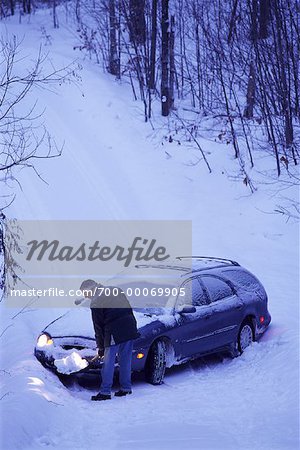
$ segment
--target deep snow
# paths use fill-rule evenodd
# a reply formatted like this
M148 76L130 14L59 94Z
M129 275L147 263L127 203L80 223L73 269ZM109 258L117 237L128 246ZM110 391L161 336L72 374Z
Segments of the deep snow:
M62 310L40 310L33 305L21 312L10 309L1 304L1 436L3 449L69 448L80 449L112 448L209 449L298 449L299 388L298 349L299 314L298 303L299 245L298 224L271 213L280 201L279 195L297 196L295 187L278 194L278 185L261 185L255 195L250 195L244 184L232 180L226 175L238 171L230 147L213 142L211 134L201 140L201 144L207 152L214 172L209 175L204 164L192 165L187 162L197 157L197 152L180 145L180 153L173 143L160 145L162 123L168 123L157 115L154 119L155 132L143 120L141 105L133 101L130 88L115 81L81 53L72 51L76 38L74 31L60 19L60 29L50 29L48 11L37 14L21 24L9 19L1 23L3 32L24 36L23 48L26 55L37 54L42 24L53 39L46 49L57 67L68 64L75 58L82 65L80 86L65 84L57 88L55 93L43 90L33 93L32 98L39 97L39 106L46 106L45 123L59 144L66 142L61 158L37 162L36 166L49 184L42 183L29 168L18 175L22 189L17 185L13 188L18 195L6 214L23 219L191 219L193 223L193 254L212 255L234 259L256 274L263 283L268 294L272 323L268 332L239 358L232 360L215 356L168 370L163 386L149 386L139 378L134 381L134 394L128 398L115 399L104 404L93 403L89 400L94 391L75 386L67 390L53 374L42 368L32 354L36 338L45 325L61 314ZM261 182L259 171L254 170L252 175ZM268 165L268 157L261 161L264 170Z

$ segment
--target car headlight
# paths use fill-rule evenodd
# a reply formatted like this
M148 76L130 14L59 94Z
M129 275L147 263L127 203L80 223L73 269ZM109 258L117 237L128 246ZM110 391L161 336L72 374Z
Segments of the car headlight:
M42 333L38 338L37 343L37 347L43 347L54 344L52 339L51 336L45 333Z

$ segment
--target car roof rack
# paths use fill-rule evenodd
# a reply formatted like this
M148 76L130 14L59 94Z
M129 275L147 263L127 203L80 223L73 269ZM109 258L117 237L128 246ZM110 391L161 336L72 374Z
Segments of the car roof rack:
M236 266L237 266L241 265L237 262L233 260L222 258L217 257L199 256L178 256L175 258L181 261L182 260L188 259L197 260L206 260L211 261L222 262Z
M156 269L156 268L160 269L164 269L168 270L169 269L181 271L185 271L189 270L182 266L167 265L159 264L139 264L135 265L135 268L143 268Z

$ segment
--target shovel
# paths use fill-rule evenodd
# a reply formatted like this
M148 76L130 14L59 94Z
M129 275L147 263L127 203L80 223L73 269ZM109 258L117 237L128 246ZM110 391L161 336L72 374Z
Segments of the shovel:
M85 371L90 368L95 368L99 367L99 362L103 359L97 355L92 358L82 358L75 350L72 354L64 358L55 360L54 363L58 373L66 375L71 375L81 373Z

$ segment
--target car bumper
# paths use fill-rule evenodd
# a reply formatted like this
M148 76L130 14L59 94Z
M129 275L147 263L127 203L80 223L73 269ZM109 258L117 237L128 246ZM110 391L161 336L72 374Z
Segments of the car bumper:
M58 375L60 374L57 369L54 363L56 359L52 355L40 349L36 348L35 347L34 354L38 361L46 368L50 370ZM132 356L132 371L137 372L143 370L145 365L146 355L142 358L137 358L137 355L142 351L138 350L134 350ZM81 370L80 373L88 373L90 374L95 373L99 373L103 365L103 361L99 360L95 360L89 364L86 368ZM87 356L85 359L90 362L92 358ZM118 361L115 364L115 369L119 368Z
M265 332L269 325L271 321L271 316L268 311L267 313L264 314L264 320L262 324L259 319L258 321L257 319L255 334L256 332L256 337L258 340L260 336Z

